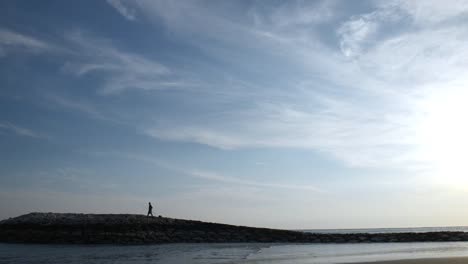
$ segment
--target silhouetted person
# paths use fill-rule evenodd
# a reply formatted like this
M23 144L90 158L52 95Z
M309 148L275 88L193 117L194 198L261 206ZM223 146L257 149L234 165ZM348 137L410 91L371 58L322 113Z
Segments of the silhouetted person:
M148 211L147 216L150 216L150 214L153 218L153 212L152 214L153 205L152 207L151 202L149 202L148 207Z

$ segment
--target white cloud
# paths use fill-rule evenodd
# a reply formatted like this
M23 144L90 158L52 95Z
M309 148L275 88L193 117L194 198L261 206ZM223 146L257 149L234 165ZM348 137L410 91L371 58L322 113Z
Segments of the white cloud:
M9 30L4 28L0 28L0 56L7 54L8 50L16 49L20 49L25 51L34 53L46 51L52 49L51 45L47 43L32 37L28 36L15 32Z
M449 27L434 30L426 29L418 32L403 34L398 36L381 42L366 54L362 56L360 63L368 68L372 74L374 74L387 81L403 83L405 86L409 84L414 88L430 83L434 83L449 82L463 77L464 70L467 65L466 60L468 57L468 50L465 45L468 38L468 32L462 28L456 27ZM385 63L384 68L382 63Z
M352 57L358 55L362 52L362 47L365 43L369 41L378 30L378 24L371 20L367 19L364 17L358 17L351 20L342 25L338 31L338 34L341 36L340 47L344 55L348 57Z
M289 1L284 3L280 6L273 9L270 18L272 24L277 27L284 27L311 26L318 25L331 20L335 15L334 8L336 5L336 1L321 1L317 2L297 1Z
M104 82L99 92L103 94L117 94L128 89L158 90L178 88L193 87L194 83L183 79L168 67L153 59L137 54L124 51L116 47L111 40L94 36L77 30L65 34L64 45L59 45L52 42L47 42L6 29L0 28L0 57L5 56L12 51L19 51L25 53L35 53L52 52L63 55L66 62L62 67L63 71L75 74L79 77L97 73Z
M29 129L22 127L16 125L9 122L0 122L0 130L7 130L13 132L18 135L23 136L35 138L43 138L45 137Z
M70 62L66 63L63 68L65 72L71 72L81 77L98 72L105 82L99 91L103 94L116 94L128 89L158 90L184 86L186 84L179 80L174 72L164 65L152 59L120 50L114 46L110 40L98 38L85 33L76 31L66 36L67 38L75 47L80 55L80 58L75 58Z
M178 126L171 129L171 128L165 126L164 128L152 128L145 131L146 134L159 139L173 141L194 142L224 149L233 149L235 148L254 145L253 142L247 142L239 136L234 136L227 133L214 131L201 127L180 127Z
M189 67L199 79L207 80L205 86L196 85L209 96L192 98L190 103L210 106L216 114L201 113L196 110L187 114L187 118L158 120L156 126L152 123L140 124L148 135L163 140L193 142L223 149L254 148L304 148L326 153L352 166L405 166L421 157L415 157L413 151L417 143L417 123L421 121L419 103L438 89L452 89L447 81L465 83L463 75L468 65L468 50L465 45L468 35L464 27L453 23L441 24L434 28L432 24L456 19L465 12L465 2L455 2L456 8L448 7L440 9L415 1L381 4L368 13L351 16L337 27L339 49L326 45L318 40L319 33L312 25L324 23L335 17L333 5L307 6L288 4L281 7L269 17L256 7L242 19L237 19L225 10L226 2L208 6L195 2L140 1L126 4L158 22L162 21L184 43L197 46L209 56L239 68L249 67L252 63L261 66L259 72L269 76L267 81L259 78L251 81L227 72L234 80L241 79L243 84L235 87L226 78L210 83L213 76ZM130 89L155 90L193 87L194 83L186 80L174 69L151 57L125 51L110 40L96 37L82 32L75 32L65 37L80 57L71 57L63 69L81 78L95 74L104 81L99 90L100 94L117 94ZM55 102L64 107L77 110L99 118L102 114L94 108L82 103L55 98ZM12 43L43 49L44 43L14 35ZM220 109L219 101L243 107ZM270 72L268 67L262 68L265 63L282 70Z
M309 191L318 192L322 192L324 191L314 186L306 185L298 185L287 183L269 183L247 180L241 179L236 177L232 177L209 171L194 170L187 173L193 176L199 178L211 181L226 183L231 184L244 185L257 187L264 188L273 188L288 189Z
M260 28L253 27L253 31L269 33L259 34L256 48L285 56L291 64L310 75L319 76L315 80L285 81L287 88L282 99L272 99L273 94L281 90L274 84L256 89L258 96L251 100L246 108L225 110L218 119L198 118L197 122L183 121L159 122L145 130L147 134L162 140L193 142L223 149L256 148L304 148L326 153L353 166L370 166L408 168L417 168L421 162L430 162L417 154L419 129L417 125L422 120L420 103L436 89L452 89L447 80L456 80L464 84L463 73L468 66L466 62L468 51L466 47L467 33L464 27L451 24L436 29L428 27L406 28L402 26L412 21L422 21L422 17L416 18L416 13L407 11L405 6L379 5L377 9L365 14L353 16L338 28L342 53L354 60L345 59L340 54L314 40L316 33L312 32L311 37L303 38L300 31L294 31L294 22L285 23L293 28L290 32L283 32L274 26L263 23L263 18L254 13L254 23L260 24ZM210 36L216 28L211 28L211 24L225 24L242 33L237 35L243 41L252 31L252 25L240 23L233 25L230 17L225 20L210 13L204 20L196 18L188 30L177 20L180 16L168 16L166 22L173 31L190 36L195 33ZM273 80L288 80L289 71L282 60L277 65L285 70L282 76L271 76ZM231 35L217 30L216 38L231 44ZM173 4L169 13L185 12L191 8ZM446 20L462 13L451 10L439 15ZM264 54L260 54L251 60L262 59ZM294 83L302 81L306 84L300 87ZM191 21L192 17L184 17L185 21ZM158 16L166 16L159 13L151 13ZM252 42L246 41L251 49ZM214 54L221 57L224 53Z
M340 38L340 46L341 50L345 56L350 57L358 56L365 50L371 49L373 45L382 38L382 35L385 35L385 31L390 29L396 25L395 23L399 21L405 17L397 7L391 6L387 6L384 8L378 9L370 13L355 15L345 22L338 28L337 32Z
M248 111L244 114L238 113L230 125L220 120L205 124L166 125L146 130L147 134L159 139L173 141L194 142L223 149L262 148L287 148L314 149L331 155L353 166L394 166L402 163L397 154L411 141L412 131L408 126L412 119L406 119L397 114L393 116L387 113L386 117L380 116L385 112L381 110L372 112L364 106L359 107L342 102L330 101L319 112L305 112L290 107L270 105ZM397 150L393 149L397 145Z
M399 8L404 12L411 16L412 20L418 25L425 26L442 22L453 19L468 12L468 1L464 0L456 0L446 1L430 0L422 1L412 0L408 1L402 0L394 0L392 1L378 1L378 6L384 9L393 8Z
M131 21L135 20L136 18L136 11L130 7L126 6L121 0L107 0L107 3L113 7L115 9L123 16L127 19Z

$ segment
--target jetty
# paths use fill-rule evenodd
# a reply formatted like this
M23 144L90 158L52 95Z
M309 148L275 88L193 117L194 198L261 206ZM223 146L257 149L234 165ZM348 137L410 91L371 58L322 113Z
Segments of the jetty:
M312 233L299 231L239 226L190 220L176 219L164 217L148 217L144 215L126 214L86 214L64 213L30 213L21 216L0 221L0 242L7 243L73 244L150 244L173 243L247 243L251 242L270 243L377 243L400 242L431 242L454 241L468 241L468 233L462 232L393 233L382 233L372 234L364 233L334 234Z

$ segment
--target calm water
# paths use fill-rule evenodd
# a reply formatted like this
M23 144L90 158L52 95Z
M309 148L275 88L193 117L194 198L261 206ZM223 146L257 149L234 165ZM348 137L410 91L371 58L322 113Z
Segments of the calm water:
M395 233L414 232L418 233L423 232L436 232L447 231L458 232L456 231L464 232L468 232L468 226L457 226L455 227L427 227L405 228L382 228L360 229L317 229L301 230L305 232L320 233L337 233L341 234L348 233Z
M211 264L220 263L239 264L243 263L256 264L279 264L294 263L299 264L318 263L348 263L366 261L388 260L418 258L447 257L453 257L468 256L468 242L447 242L445 243L410 243L354 244L224 244L183 244L161 245L135 246L80 246L73 245L65 246L37 245L9 244L0 244L0 263L45 263L50 264L75 263L104 264L111 263L130 264L147 263L170 264Z

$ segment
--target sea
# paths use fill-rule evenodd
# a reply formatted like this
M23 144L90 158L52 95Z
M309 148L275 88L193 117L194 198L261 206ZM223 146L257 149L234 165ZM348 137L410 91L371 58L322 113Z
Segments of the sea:
M344 263L355 263L388 260L457 257L468 257L468 242L435 242L423 243L415 242L413 243L370 243L348 244L296 244L266 243L231 243L170 244L154 245L122 246L110 245L43 245L21 244L0 244L0 264L20 263L45 264L79 263L92 264L131 264L148 263L167 264L260 264L284 264L288 263L303 264ZM376 233L409 232L456 231L468 231L468 227L430 227L428 228L398 228L376 229L340 229L318 230L303 230L304 232L325 233Z
M468 232L468 226L452 226L450 227L421 227L399 228L369 228L347 229L311 229L299 230L301 231L313 233L325 233L340 234L363 233L368 233L372 234L379 233L404 233L408 232L412 233L433 232Z

